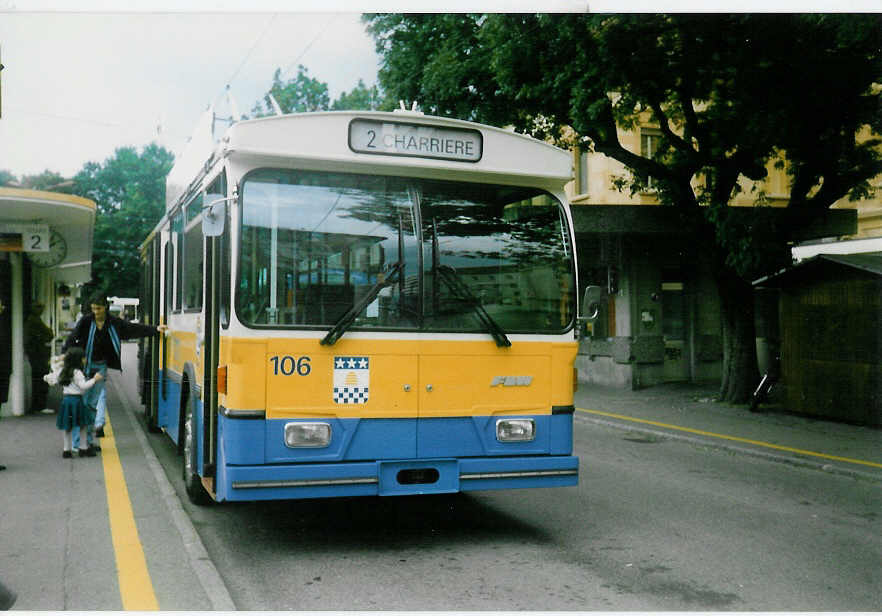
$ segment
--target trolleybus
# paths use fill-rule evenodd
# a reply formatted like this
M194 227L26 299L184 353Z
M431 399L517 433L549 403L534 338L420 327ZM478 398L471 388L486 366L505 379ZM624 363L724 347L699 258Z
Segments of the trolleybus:
M169 325L165 336L143 342L141 369L147 427L167 434L181 452L183 481L192 502L415 494L576 485L579 459L573 455L577 272L572 219L564 192L572 167L570 154L530 137L484 125L408 112L324 112L276 116L235 122L220 139L194 137L167 178L167 212L142 244L142 305L145 322Z

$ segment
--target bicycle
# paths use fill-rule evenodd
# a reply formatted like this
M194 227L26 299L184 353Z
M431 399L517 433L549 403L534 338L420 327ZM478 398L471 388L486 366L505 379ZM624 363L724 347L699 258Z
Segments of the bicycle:
M767 400L773 388L778 382L780 360L780 356L776 355L772 363L767 371L763 376L759 384L751 396L750 408L750 412L760 412L759 405L763 402Z

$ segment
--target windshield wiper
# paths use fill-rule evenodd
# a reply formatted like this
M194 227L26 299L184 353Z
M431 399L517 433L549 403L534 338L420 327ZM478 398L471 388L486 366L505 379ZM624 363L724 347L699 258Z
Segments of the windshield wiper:
M398 261L392 265L386 273L384 280L378 282L368 290L367 294L360 300L348 309L346 313L336 322L326 336L321 340L320 344L325 345L332 345L340 338L356 319L361 311L376 298L380 291L384 288L392 285L391 279L396 275L400 276L401 271L404 266L404 261Z
M440 265L436 269L442 280L460 300L468 302L496 342L497 346L502 347L508 347L512 346L511 342L504 331L486 311L481 304L480 301L462 281L459 275L453 267L446 265Z

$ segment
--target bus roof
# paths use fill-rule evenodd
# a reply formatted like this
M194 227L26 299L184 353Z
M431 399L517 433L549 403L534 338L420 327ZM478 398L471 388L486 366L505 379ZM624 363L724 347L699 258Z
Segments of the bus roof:
M537 185L550 189L560 189L572 176L572 161L570 153L528 136L486 125L410 112L347 111L343 112L318 112L266 117L234 123L218 142L211 133L213 122L203 116L188 146L167 177L167 210L172 209L199 175L221 157L259 159L270 166L274 161L323 163L336 170L411 175L423 175L430 170L435 177L447 177L465 180ZM387 148L368 148L357 141L372 131L378 142L385 135ZM400 147L395 147L393 133L400 137ZM452 143L462 140L466 145Z

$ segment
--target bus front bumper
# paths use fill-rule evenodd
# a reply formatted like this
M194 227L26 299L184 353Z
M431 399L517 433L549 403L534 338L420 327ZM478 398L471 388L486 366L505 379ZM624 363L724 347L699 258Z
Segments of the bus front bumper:
M525 456L449 459L387 460L367 462L222 466L218 469L217 500L244 501L350 496L434 494L482 490L573 486L578 484L579 461L576 456Z

